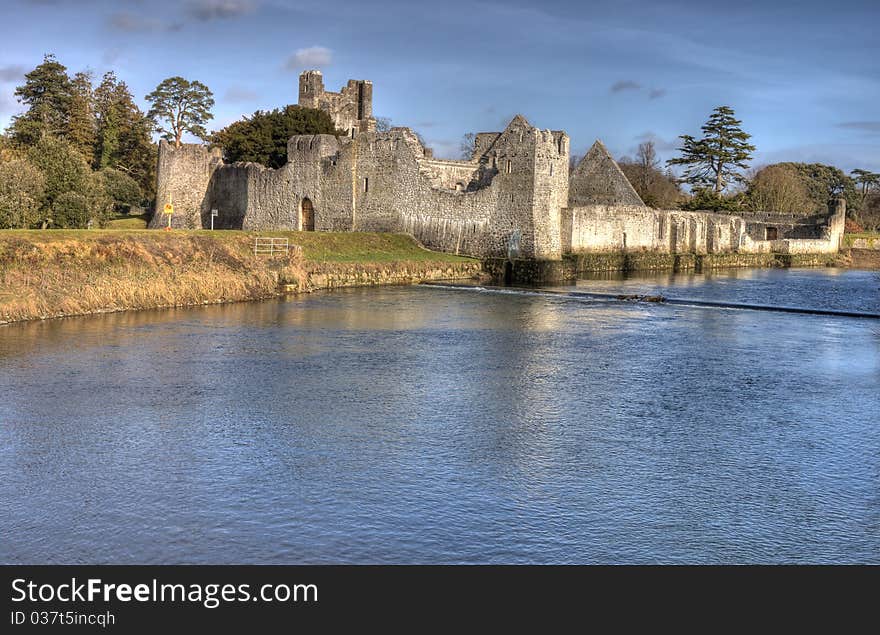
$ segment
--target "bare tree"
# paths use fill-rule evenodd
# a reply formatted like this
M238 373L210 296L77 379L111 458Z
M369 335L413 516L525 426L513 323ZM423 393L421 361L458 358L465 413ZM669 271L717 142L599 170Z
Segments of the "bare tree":
M460 158L464 160L468 160L472 157L475 147L475 143L476 135L472 131L463 135L460 144Z

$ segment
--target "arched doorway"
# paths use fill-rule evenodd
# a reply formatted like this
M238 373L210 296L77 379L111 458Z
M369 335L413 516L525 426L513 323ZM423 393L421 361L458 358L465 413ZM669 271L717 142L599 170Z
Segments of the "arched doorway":
M301 203L300 218L301 231L315 231L315 217L313 204L309 198L304 198Z

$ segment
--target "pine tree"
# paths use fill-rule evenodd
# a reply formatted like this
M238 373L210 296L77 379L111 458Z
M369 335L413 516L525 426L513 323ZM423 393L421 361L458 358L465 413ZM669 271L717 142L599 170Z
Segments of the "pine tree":
M67 74L67 69L51 54L46 54L41 64L25 75L25 84L16 88L15 95L19 102L27 106L27 111L13 118L11 129L12 137L16 142L26 145L33 145L46 135L63 136L67 131L72 95L71 81Z
M748 170L748 163L752 158L751 154L756 148L747 142L751 136L740 128L742 122L734 117L734 110L727 106L720 106L715 108L707 123L702 126L703 138L698 140L689 135L682 135L681 157L667 161L668 165L687 165L682 180L697 187L711 187L718 196L731 182L743 180L742 171Z
M98 169L111 168L122 171L132 177L146 194L147 198L151 197L154 189L155 153L151 138L152 123L137 106L126 84L118 80L113 72L109 72L104 75L101 83L95 91L96 114L98 131L94 165Z
M119 107L117 101L118 82L114 72L105 73L100 84L95 90L94 98L97 127L97 137L94 155L94 164L97 169L112 167L115 162L118 149L118 143L120 120Z
M78 72L71 81L71 97L66 131L64 135L74 148L79 152L90 162L92 161L96 139L95 122L93 103L93 90L90 72Z
M853 169L850 173L856 184L860 186L861 194L863 200L867 197L869 190L880 187L880 174L871 172L863 169Z
M212 92L201 82L187 80L181 77L173 77L164 80L145 98L153 104L147 116L154 121L158 130L168 140L174 142L176 147L180 146L183 134L187 132L201 139L206 139L208 135L205 125L213 116L210 111L214 104Z

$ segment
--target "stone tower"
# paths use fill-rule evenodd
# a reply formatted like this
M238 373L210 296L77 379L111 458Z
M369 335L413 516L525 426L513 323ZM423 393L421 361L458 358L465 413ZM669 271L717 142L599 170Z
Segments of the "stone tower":
M299 80L299 106L323 110L329 114L337 129L345 131L353 138L357 133L375 131L376 121L372 114L372 82L368 80L348 80L347 85L337 93L325 91L322 74L319 70L308 70L301 74Z

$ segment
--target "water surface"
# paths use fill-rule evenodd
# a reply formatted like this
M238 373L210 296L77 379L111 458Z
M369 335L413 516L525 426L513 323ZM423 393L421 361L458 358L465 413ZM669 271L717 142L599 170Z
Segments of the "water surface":
M873 320L585 300L419 287L339 291L266 302L78 318L0 327L0 505L3 509L0 561L10 563L550 563L880 562L880 324ZM585 290L625 292L879 312L880 280L874 273L823 269L714 273L579 282Z

